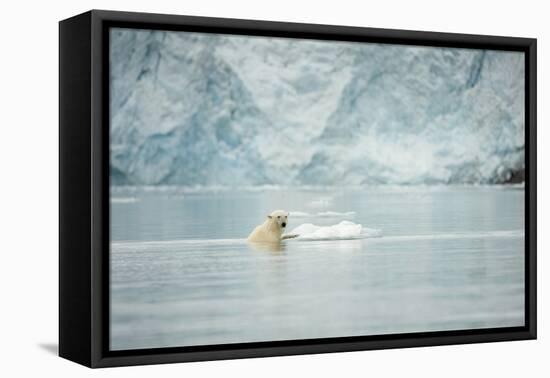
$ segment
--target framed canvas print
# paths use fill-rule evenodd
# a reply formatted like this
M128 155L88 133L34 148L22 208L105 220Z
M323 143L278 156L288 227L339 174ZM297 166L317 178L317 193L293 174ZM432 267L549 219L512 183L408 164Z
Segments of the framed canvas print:
M536 43L533 39L102 11L93 11L60 22L60 356L91 367L99 367L528 339L536 339Z

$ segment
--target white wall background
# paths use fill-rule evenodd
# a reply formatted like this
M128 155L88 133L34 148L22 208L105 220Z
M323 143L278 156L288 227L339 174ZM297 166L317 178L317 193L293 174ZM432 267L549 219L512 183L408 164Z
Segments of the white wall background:
M550 189L550 179L546 165L550 160L550 149L544 148L550 138L546 129L549 79L545 66L549 65L550 38L549 13L544 1L492 1L464 0L451 2L419 0L354 1L350 0L322 1L279 0L275 1L232 0L167 0L63 1L21 1L3 2L0 42L0 169L2 180L0 186L1 252L0 275L0 375L10 377L43 375L61 377L107 376L111 377L182 376L203 377L236 376L240 377L345 376L493 377L540 377L549 375L550 328L545 320L548 313L548 302L543 299L548 282L545 251L550 242L545 231L550 226L547 216L550 205L545 193ZM538 38L538 110L539 274L539 341L528 341L317 355L91 370L56 357L57 332L58 162L58 86L58 21L92 8L347 25L420 30L534 37Z

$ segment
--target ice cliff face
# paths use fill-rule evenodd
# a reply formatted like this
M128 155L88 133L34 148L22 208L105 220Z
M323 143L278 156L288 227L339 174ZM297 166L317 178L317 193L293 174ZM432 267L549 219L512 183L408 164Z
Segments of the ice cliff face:
M188 33L114 29L111 33L111 175L113 184L250 185L344 185L460 183L500 183L520 179L524 166L524 54L507 52L229 36Z

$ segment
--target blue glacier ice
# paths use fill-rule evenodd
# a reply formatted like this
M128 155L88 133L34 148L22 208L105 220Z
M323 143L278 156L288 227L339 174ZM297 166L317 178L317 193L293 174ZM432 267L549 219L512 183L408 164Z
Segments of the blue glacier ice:
M521 181L524 168L524 53L483 50L355 43L124 29L111 29L111 71L111 178L113 184L213 186L299 185L456 184L489 184Z

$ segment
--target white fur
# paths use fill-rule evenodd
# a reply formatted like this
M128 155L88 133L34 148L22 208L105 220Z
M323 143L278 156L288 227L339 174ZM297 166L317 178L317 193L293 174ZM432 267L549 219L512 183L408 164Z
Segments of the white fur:
M258 243L278 243L282 240L291 237L296 237L294 236L283 236L284 230L288 223L289 212L282 210L277 210L268 215L264 223L256 227L248 237L248 241Z

